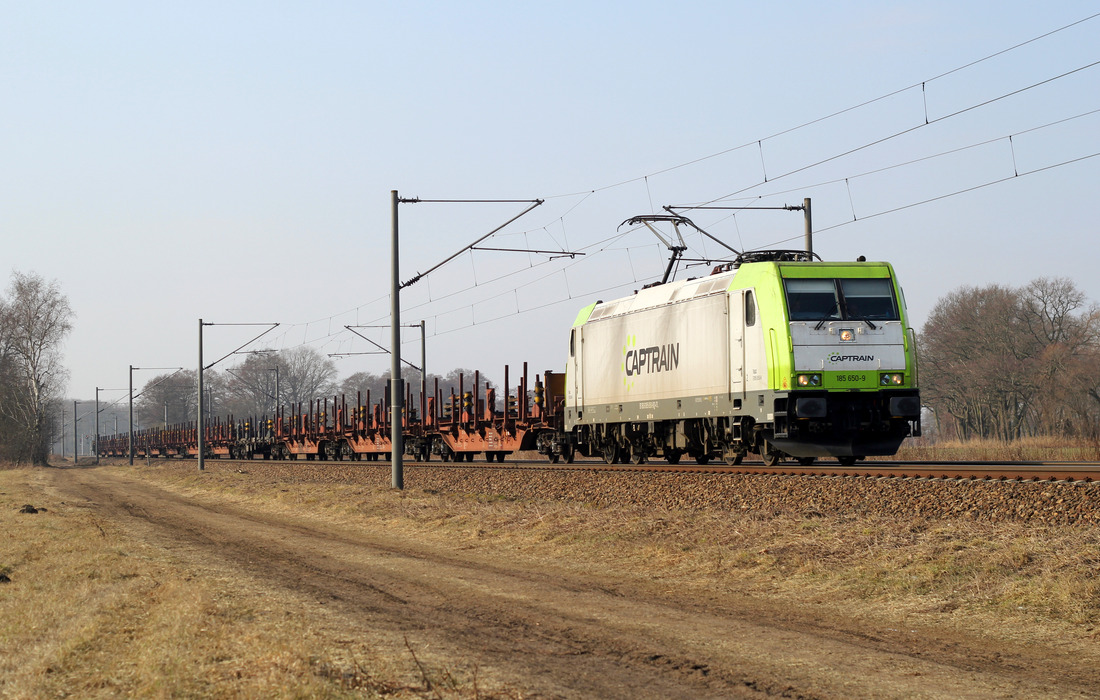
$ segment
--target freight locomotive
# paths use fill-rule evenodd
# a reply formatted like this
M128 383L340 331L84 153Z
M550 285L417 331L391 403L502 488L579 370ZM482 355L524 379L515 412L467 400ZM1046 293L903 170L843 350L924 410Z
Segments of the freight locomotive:
M825 455L847 464L868 455L893 455L907 436L920 434L920 408L914 335L907 322L903 297L890 264L883 262L822 262L804 251L769 251L744 254L706 277L642 289L630 297L593 304L581 310L570 333L562 449L602 456L608 463L629 460L638 464L657 455L674 464L687 454L702 464L715 457L737 465L749 452L758 453L769 466L788 456L806 465Z
M406 450L412 458L472 461L477 454L492 462L520 450L537 450L551 460L572 462L577 454L614 463L640 463L659 458L675 465L685 455L702 464L715 459L736 465L752 452L770 466L787 457L806 465L823 456L848 464L870 455L893 455L907 436L920 436L921 424L915 341L892 265L885 262L824 262L811 253L787 250L746 252L704 277L652 285L622 299L594 302L580 311L569 333L565 373L546 371L529 387L526 363L519 384L510 388L506 367L504 401L475 375L470 392L463 386L449 396L422 391L416 404L410 387L402 429ZM341 396L279 409L277 416L216 422L205 429L207 455L243 458L389 459L390 451L389 396L373 404L369 395L352 405ZM137 432L132 449L140 456L195 456L198 442L194 424ZM121 456L130 450L127 434L101 439L99 454Z

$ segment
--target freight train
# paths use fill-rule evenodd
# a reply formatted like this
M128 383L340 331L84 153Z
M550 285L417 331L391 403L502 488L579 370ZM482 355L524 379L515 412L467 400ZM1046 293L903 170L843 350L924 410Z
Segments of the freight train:
M510 387L506 366L503 400L475 374L470 392L463 387L448 396L422 391L416 404L410 387L402 429L406 451L412 458L471 461L479 454L491 463L517 451L536 450L554 462L572 462L577 455L601 458L608 463L641 463L659 458L675 465L686 455L702 465L714 459L737 465L751 452L771 466L788 457L806 465L827 456L849 465L866 456L895 454L905 437L920 435L921 423L915 336L908 324L903 295L891 265L885 262L824 262L811 252L782 250L746 252L703 277L652 285L624 298L592 303L580 311L569 333L565 373L546 371L529 387L526 363L518 385ZM221 419L206 427L204 441L208 457L388 460L390 453L389 396L373 404L369 395L350 406L344 396L281 408L276 416L245 420ZM195 456L198 442L194 424L136 432L133 449L138 456ZM127 434L101 438L98 449L103 456L124 456L130 449Z

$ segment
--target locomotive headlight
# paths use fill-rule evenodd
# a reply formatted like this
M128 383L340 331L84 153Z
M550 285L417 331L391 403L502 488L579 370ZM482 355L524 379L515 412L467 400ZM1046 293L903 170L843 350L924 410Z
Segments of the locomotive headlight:
M816 387L821 385L821 374L799 374L796 378L797 385L801 387Z
M855 333L854 329L840 329L838 332L839 340L842 342L850 342L855 340Z
M904 384L904 375L901 373L884 373L880 375L880 386L896 386Z

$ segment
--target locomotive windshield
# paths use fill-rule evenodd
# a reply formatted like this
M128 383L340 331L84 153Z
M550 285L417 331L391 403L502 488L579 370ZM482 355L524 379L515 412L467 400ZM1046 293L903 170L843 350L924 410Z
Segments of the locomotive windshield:
M813 279L801 278L787 278L785 282L790 321L868 320L901 320L894 295L891 280L887 278Z

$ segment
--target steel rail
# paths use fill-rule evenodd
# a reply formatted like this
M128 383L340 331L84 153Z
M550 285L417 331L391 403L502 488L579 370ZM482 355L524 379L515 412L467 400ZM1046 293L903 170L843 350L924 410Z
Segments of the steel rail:
M710 464L610 464L597 460L579 460L573 463L551 463L545 460L514 460L501 463L473 462L414 461L406 463L409 468L424 469L489 469L551 471L581 471L638 473L725 474L823 477L854 477L905 480L910 479L969 481L1044 482L1080 482L1100 484L1100 463L1074 462L952 462L868 461L849 466L827 461L806 466L793 463L783 463L772 466L751 462L738 465L729 465L721 462ZM389 461L325 460L260 460L216 459L215 463L256 463L341 465L371 467L386 467Z
M722 463L702 465L696 464L622 464L610 465L599 462L579 462L568 464L506 462L490 466L494 468L576 471L706 474L723 474L836 477L948 480L961 481L1100 482L1100 464L1078 463L989 463L964 462L954 463L869 462L848 466L827 463L804 466L796 464L782 464L771 466L760 464L727 465ZM411 466L462 469L491 467L487 464L464 463L419 462Z

